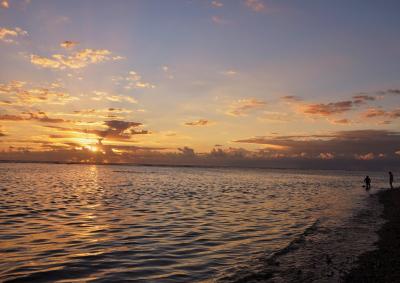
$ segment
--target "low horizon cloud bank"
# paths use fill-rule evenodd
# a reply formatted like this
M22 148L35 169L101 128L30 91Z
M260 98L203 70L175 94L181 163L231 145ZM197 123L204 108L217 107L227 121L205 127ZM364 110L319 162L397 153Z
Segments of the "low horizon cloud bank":
M77 149L75 144L67 144L63 146L54 146L50 144L42 143L43 151L34 151L28 148L11 148L7 151L0 152L0 160L39 161L62 162L130 163L135 164L170 165L219 166L314 169L325 169L384 170L399 168L400 154L400 133L383 130L361 130L357 131L343 131L325 135L256 137L233 141L237 144L255 144L261 147L255 150L250 150L240 147L225 147L217 146L209 152L197 153L193 148L187 147L178 148L175 152L165 151L170 149L166 148L112 145L103 145L100 140L96 152L85 148Z

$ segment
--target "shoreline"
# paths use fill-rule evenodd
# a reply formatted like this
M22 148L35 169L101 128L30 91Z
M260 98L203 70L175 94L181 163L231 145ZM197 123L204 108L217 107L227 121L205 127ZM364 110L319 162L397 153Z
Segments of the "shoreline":
M400 198L400 188L395 189L387 189L378 193L378 197L380 202L383 206L382 218L386 221L377 232L379 238L376 244L377 249L363 254L356 260L356 266L347 273L343 278L343 282L400 282Z

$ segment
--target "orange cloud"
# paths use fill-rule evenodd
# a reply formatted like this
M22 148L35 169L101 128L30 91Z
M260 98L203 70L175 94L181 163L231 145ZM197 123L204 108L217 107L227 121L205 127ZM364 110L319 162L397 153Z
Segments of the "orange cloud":
M0 28L0 41L2 41L8 43L15 43L15 40L12 38L15 38L19 36L26 36L28 33L25 31L18 27L17 27L13 29L4 28Z
M32 64L45 68L59 69L62 70L69 68L70 69L78 69L83 68L91 64L95 64L115 59L111 55L111 51L104 49L85 49L80 51L75 52L68 56L57 54L52 55L51 58L35 55L33 54L29 57Z
M9 8L9 2L6 0L1 1L1 5L0 3L1 7L8 9L6 8Z
M323 103L319 104L311 104L303 106L302 109L303 113L308 114L315 115L328 116L342 113L351 110L353 106L353 102L351 101L340 101L340 102L324 104Z
M142 76L138 74L138 73L134 71L130 71L125 79L128 83L125 87L127 89L138 89L142 88L143 89L145 88L150 89L155 88L155 85L152 84L148 82L146 82L142 80ZM162 69L165 71L165 68Z
M352 122L348 119L347 119L343 118L345 119L341 119L330 121L334 124L349 124Z
M250 99L241 99L232 103L229 107L230 108L227 113L228 115L237 116L246 116L250 111L264 108L266 104L264 101L253 98L248 98Z
M371 153L363 154L355 154L355 158L359 160L371 160L375 159L375 157L374 153L370 152Z
M319 158L325 160L329 160L334 159L334 154L327 152L325 153L321 153L319 154Z
M135 98L125 95L116 95L110 94L106 92L100 91L94 91L93 93L94 95L95 96L90 99L97 101L104 100L106 100L114 102L126 102L134 104L138 103L137 102Z
M364 118L370 118L383 117L393 119L400 118L400 108L392 110L386 111L382 109L376 108L369 108L364 112L360 115Z
M73 97L63 91L56 83L46 87L38 86L29 87L26 82L18 81L13 81L5 84L0 84L0 96L5 95L10 103L6 103L2 105L8 106L27 105L44 104L42 103L51 104L56 104L63 105L71 101L79 99L77 97Z

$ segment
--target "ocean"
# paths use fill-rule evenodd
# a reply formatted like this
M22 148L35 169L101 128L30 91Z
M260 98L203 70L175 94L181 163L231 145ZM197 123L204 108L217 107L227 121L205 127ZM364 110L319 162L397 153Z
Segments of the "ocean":
M378 236L374 233L382 223L380 216L382 209L374 193L386 185L387 172L325 171L264 169L159 167L91 165L26 164L0 163L0 281L5 282L245 282L337 282L344 273L352 267L358 255L373 248ZM372 178L372 190L365 192L362 181L367 173Z

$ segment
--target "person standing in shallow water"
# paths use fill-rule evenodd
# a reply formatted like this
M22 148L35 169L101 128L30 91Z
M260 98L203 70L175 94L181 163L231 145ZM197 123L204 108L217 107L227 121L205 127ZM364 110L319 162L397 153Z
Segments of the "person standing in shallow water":
M369 176L366 176L366 179L365 177L364 181L366 185L366 190L369 190L371 187L371 180Z
M389 172L389 178L390 188L393 189L393 184L394 178L392 172Z

